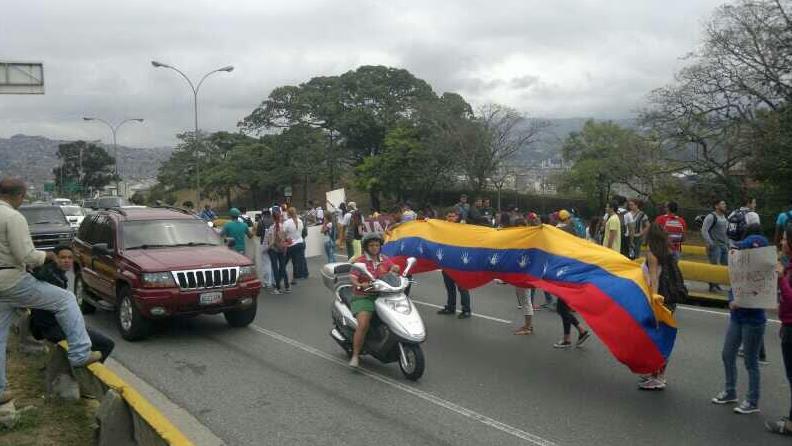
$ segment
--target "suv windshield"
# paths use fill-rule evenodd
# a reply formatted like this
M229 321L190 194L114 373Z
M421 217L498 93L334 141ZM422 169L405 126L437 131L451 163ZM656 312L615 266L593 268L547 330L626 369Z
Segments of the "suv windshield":
M222 241L218 235L208 227L206 223L200 220L144 220L123 222L123 245L125 249L143 249L157 247L192 246L200 245L219 246L223 245Z
M68 223L62 210L58 207L48 207L26 208L22 207L19 210L25 217L29 225L46 224L68 224Z
M63 212L66 216L84 216L83 209L78 206L62 206L61 208Z

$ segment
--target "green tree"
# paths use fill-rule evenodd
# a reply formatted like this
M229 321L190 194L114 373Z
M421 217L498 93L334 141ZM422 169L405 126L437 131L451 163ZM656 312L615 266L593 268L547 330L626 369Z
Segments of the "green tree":
M52 170L55 177L56 188L60 191L66 190L68 186L76 185L82 190L100 190L115 180L114 167L114 159L100 146L82 141L59 144L57 156L60 161L60 165Z
M582 193L598 208L604 207L615 184L622 184L633 190L636 194L651 198L655 189L658 185L654 180L657 176L668 173L662 170L664 166L653 157L657 150L657 143L631 129L622 127L612 122L597 122L589 119L580 132L571 133L565 141L562 151L564 158L574 163L568 173L562 176L560 187L561 191Z

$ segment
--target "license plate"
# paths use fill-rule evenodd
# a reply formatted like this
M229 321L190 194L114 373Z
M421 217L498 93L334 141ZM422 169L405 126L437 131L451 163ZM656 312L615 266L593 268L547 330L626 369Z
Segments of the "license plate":
M204 293L200 294L200 305L212 305L222 303L222 296L223 298L222 292L210 292L208 293Z

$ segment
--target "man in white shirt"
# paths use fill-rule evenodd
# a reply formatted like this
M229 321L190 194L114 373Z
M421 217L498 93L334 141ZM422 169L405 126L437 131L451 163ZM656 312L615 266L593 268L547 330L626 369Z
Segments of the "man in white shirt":
M0 405L7 403L14 397L5 389L7 384L5 370L7 336L16 308L32 308L46 310L54 313L58 324L65 334L69 345L68 356L70 363L77 368L101 360L101 352L91 352L91 342L86 330L85 324L74 294L45 282L38 281L27 271L27 267L35 267L43 265L46 260L55 261L54 253L35 250L29 232L29 228L25 217L16 210L22 205L26 192L26 185L22 180L6 178L0 181Z

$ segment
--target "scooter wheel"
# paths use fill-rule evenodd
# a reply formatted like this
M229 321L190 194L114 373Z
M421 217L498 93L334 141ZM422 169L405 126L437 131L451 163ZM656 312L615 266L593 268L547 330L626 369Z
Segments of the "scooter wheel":
M399 360L399 365L402 372L406 378L413 381L417 381L423 375L425 368L425 360L423 352L420 345L416 344L409 344L403 343L404 357L400 353Z

